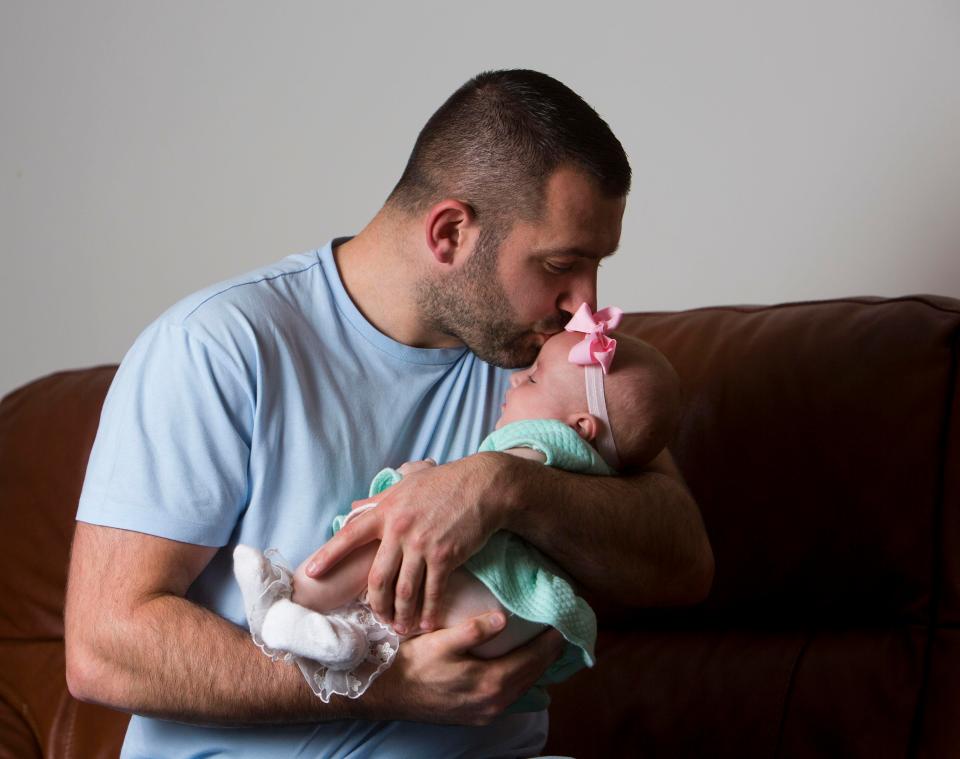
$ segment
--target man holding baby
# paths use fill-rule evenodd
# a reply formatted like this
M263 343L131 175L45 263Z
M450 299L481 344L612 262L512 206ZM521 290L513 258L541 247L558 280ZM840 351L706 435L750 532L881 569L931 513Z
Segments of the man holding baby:
M265 755L368 756L519 756L537 754L546 737L547 712L507 710L559 656L564 640L552 629L498 659L480 660L468 653L504 627L503 615L485 614L449 629L435 629L448 577L500 529L515 533L557 562L588 594L642 607L694 603L707 595L714 565L700 514L666 450L640 471L602 478L565 472L504 453L471 454L494 425L513 368L526 367L583 302L596 309L596 267L617 248L631 171L622 147L605 122L571 90L543 73L519 70L482 73L455 92L423 128L401 179L378 214L360 233L202 291L174 306L144 332L125 358L107 398L81 497L68 589L66 624L68 684L76 697L134 712L122 756ZM395 662L360 699L318 700L296 669L262 656L246 632L243 603L231 575L230 553L238 543L277 548L294 565L316 552L309 573L321 576L346 555L376 539L381 541L368 578L369 606L400 632L424 632L401 646ZM442 465L419 468L378 498L379 506L326 544L332 517L365 496L370 477L383 465L429 458Z

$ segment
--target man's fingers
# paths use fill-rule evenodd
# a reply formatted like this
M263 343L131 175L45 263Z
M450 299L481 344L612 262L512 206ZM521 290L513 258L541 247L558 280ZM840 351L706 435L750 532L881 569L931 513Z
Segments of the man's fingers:
M368 575L368 593L367 600L375 615L384 623L391 623L393 619L393 611L395 579L403 558L403 553L395 543L388 546L387 541L382 541L380 548L375 558Z
M539 679L551 664L559 658L566 646L566 642L562 635L554 628L549 628L527 643L504 655L500 660L515 673L510 679L520 684L520 692L524 691Z
M411 631L416 620L416 613L425 566L421 556L405 553L396 586L396 596L394 601L395 613L393 626L398 633L405 634Z
M350 523L337 533L323 546L312 555L305 570L309 577L317 577L327 571L355 549L380 537L379 519L372 513L378 511L374 508Z
M562 636L554 628L549 628L528 643L495 660L500 669L498 678L501 686L501 696L506 704L512 703L536 683L550 666L561 654L566 645Z
M427 566L426 571L426 579L420 625L421 631L431 631L437 627L443 601L443 595L449 574Z
M449 653L463 655L471 649L493 638L503 630L505 625L505 615L501 612L490 612L464 621L453 627L438 631L432 634L440 639L441 644Z

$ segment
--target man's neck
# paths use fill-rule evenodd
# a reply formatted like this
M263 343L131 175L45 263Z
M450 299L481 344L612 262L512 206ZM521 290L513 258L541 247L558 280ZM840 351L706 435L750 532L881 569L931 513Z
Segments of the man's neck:
M340 276L348 295L365 318L382 333L402 344L420 348L438 348L458 347L463 344L456 339L433 330L425 323L417 303L416 283L423 270L417 258L422 252L410 244L417 234L402 220L382 210L357 236L335 248L333 252Z

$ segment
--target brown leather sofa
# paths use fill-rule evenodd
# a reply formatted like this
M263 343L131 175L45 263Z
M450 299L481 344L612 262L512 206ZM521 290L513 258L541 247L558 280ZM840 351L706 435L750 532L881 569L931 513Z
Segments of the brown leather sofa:
M716 580L708 600L697 608L668 610L600 609L599 665L554 690L551 736L546 751L580 757L960 757L960 406L957 402L960 301L927 295L892 299L857 298L766 307L719 307L672 313L631 315L624 328L656 344L674 363L685 385L687 409L673 449L702 510L716 557ZM127 716L72 700L65 687L62 612L64 583L75 508L100 406L114 371L113 366L50 375L12 393L0 405L0 740L3 756L95 757L117 755Z

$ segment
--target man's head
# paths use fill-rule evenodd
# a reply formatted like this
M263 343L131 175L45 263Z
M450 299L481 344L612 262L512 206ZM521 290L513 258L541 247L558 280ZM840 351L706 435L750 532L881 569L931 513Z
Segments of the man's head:
M520 70L483 73L465 84L433 115L420 134L406 168L386 205L422 223L433 260L420 277L416 298L421 315L435 331L458 338L482 358L497 365L516 367L530 364L547 336L558 331L580 301L594 304L598 260L616 250L626 195L630 185L630 168L621 144L594 110L564 84L538 72Z

